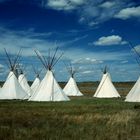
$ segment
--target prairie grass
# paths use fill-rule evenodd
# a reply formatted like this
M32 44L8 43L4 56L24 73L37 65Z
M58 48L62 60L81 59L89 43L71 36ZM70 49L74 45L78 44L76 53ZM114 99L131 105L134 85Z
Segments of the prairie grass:
M16 101L0 101L0 140L17 140L22 139L20 140L29 139L46 139L50 140L63 139L69 140L73 139L75 140L79 139L83 140L87 139L92 140L92 139L99 140L119 140L117 139L123 140L137 136L140 136L140 109L134 109L134 105L139 103L126 103L122 101L124 100L118 99L96 99L89 97L85 97L78 99L74 98L69 102L57 102L53 103L49 102L38 102Z

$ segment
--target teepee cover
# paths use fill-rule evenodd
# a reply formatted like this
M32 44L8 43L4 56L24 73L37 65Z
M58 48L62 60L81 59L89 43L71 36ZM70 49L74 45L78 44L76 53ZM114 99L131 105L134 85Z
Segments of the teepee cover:
M3 86L0 91L0 99L26 99L28 98L28 94L23 90L18 81L14 73L11 71L8 76Z
M69 81L68 82L64 88L63 91L64 91L66 95L71 96L83 96L83 95L79 90L79 88L78 88L76 83L73 77L70 77Z
M32 101L68 101L69 99L65 94L57 82L53 75L52 71L48 70L47 73L44 78L41 82L41 83L37 91L33 94L29 100Z
M31 86L31 87L33 94L36 90L37 91L38 88L41 82L39 78L37 77L36 77Z
M113 84L111 80L110 74L107 72L108 73L104 73L100 83L94 95L94 97L101 98L109 98L120 97L120 96Z
M27 80L24 74L20 74L18 78L18 80L21 86L25 91L26 92L27 92L29 96L32 94L32 91L29 85L28 84Z
M140 102L140 76L139 78L135 84L126 97L125 101L130 102Z

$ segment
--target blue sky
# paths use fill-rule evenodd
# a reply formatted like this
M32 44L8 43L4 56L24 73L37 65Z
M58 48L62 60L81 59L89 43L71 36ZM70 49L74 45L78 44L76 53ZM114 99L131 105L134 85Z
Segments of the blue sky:
M54 68L55 75L58 81L67 81L69 77L64 64L70 61L79 71L76 76L77 81L93 81L100 80L102 73L101 69L106 65L109 67L109 71L111 74L113 81L129 81L136 80L139 76L140 72L139 71L140 67L135 60L137 56L133 52L128 44L129 40L140 53L140 0L75 0L0 0L0 79L3 80L5 79L9 70L8 69L5 63L6 58L3 47L4 49L5 47L12 57L16 54L20 47L22 50L21 64L26 68L26 74L29 80L33 80L35 76L32 69L32 64L39 69L43 67L39 60L35 56L34 49L38 49L43 55L47 55L48 49L51 48L53 49L57 46L59 46L59 53L64 52L64 55L59 62ZM45 68L40 76L43 77L46 71Z

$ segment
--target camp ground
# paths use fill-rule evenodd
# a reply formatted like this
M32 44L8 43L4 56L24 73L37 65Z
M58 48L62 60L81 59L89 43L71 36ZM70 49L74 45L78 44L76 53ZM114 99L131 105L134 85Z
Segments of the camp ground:
M140 0L0 0L0 140L140 140Z

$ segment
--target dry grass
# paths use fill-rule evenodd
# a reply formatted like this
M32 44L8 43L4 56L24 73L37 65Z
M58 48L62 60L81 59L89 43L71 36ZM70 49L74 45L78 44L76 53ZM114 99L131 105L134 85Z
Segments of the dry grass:
M71 102L59 102L55 103L45 102L41 103L33 102L29 102L23 101L25 102L15 101L0 101L0 140L4 140L35 139L44 139L53 140L58 139L75 140L79 139L84 140L86 139L91 140L93 139L98 140L122 140L126 140L130 137L135 136L140 136L140 109L134 109L135 103L125 103L120 99L94 99L90 97L81 98L76 99L74 97Z

